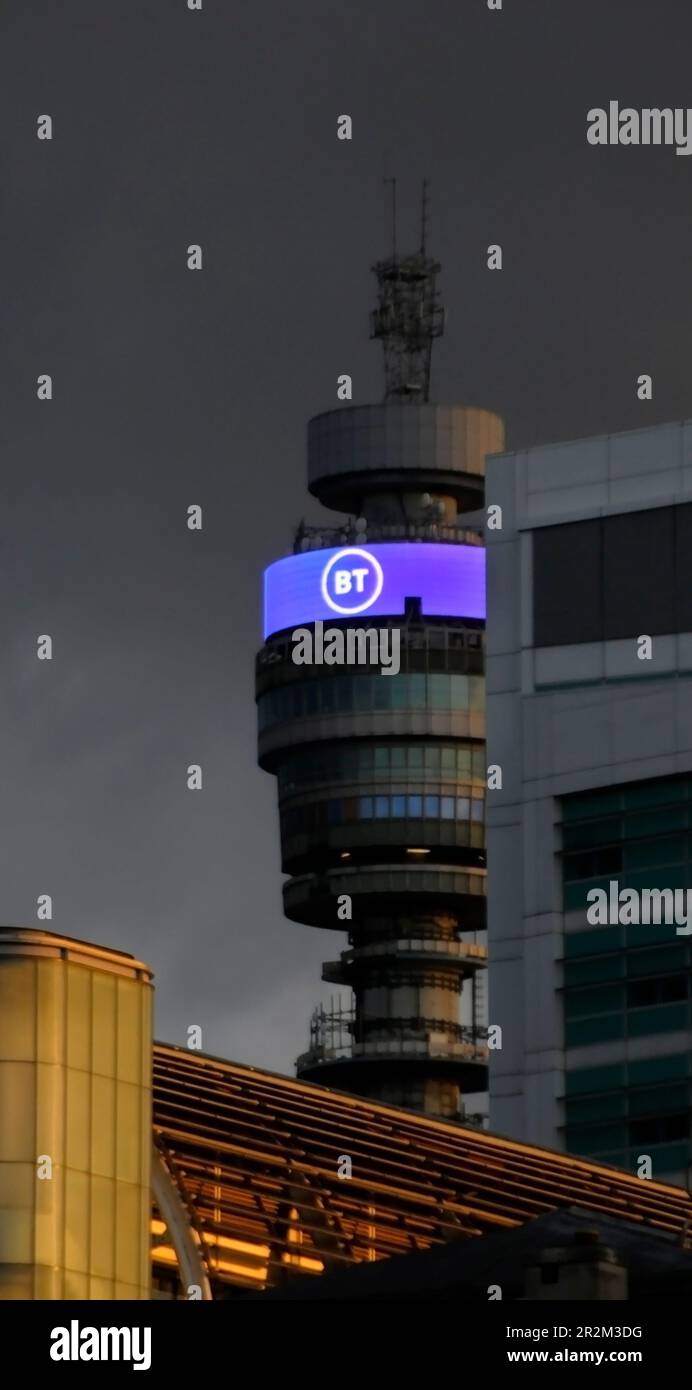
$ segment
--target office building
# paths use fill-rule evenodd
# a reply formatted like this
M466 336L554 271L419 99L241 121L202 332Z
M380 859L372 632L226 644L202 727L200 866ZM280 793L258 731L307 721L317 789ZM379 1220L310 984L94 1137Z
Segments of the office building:
M502 768L502 787L488 792L490 1018L503 1026L502 1049L491 1056L490 1119L493 1130L615 1164L663 1179L685 1182L690 1158L692 1071L691 941L688 925L655 923L656 900L663 914L675 891L692 887L692 424L684 422L502 454L488 462L487 502L501 507L501 529L488 530L488 759ZM620 910L618 893L627 890L629 903L651 903L655 917L637 921L638 907ZM588 922L598 888L609 900L607 921Z

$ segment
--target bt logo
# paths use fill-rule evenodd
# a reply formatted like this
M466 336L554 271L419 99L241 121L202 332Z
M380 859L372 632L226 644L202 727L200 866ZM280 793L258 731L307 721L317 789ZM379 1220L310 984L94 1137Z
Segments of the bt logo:
M321 590L324 601L335 612L347 615L357 614L371 607L381 593L384 580L381 564L369 552L358 548L348 548L338 552L332 557L323 570L321 578Z

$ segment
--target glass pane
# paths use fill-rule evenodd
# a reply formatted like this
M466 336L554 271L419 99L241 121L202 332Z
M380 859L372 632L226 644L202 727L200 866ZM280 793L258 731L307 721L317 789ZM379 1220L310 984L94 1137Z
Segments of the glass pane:
M422 797L419 795L408 795L408 812L410 817L419 818L422 816Z
M585 851L565 855L563 863L563 877L566 883L586 879L596 878L609 873L617 873L622 866L622 854L619 846L610 846L604 849Z
M607 813L619 810L621 803L620 792L616 790L606 792L592 793L566 797L563 802L563 817L565 821L581 820L593 816L601 816Z
M625 1003L623 984L613 984L604 986L579 990L573 993L567 992L565 999L565 1017L570 1018L581 1018L622 1009Z
M619 1063L593 1068L580 1069L565 1073L566 1091L567 1095L581 1094L620 1088L625 1086L625 1063Z
M565 962L563 967L565 984L566 988L585 983L597 983L624 976L625 957L612 955L597 957L593 960Z
M610 927L596 928L586 931L568 934L564 937L565 955L569 957L580 956L593 956L621 948L624 943L625 929L629 933L631 928L626 929L620 925Z
M628 869L636 869L648 866L666 865L680 862L686 857L684 836L663 836L652 840L631 842L625 846L624 867Z
M684 967L688 961L688 947L682 945L675 947L661 945L649 950L627 951L627 971L630 976L635 976L667 972Z
M584 848L589 848L603 844L616 843L622 838L622 822L620 818L612 817L602 820L592 821L574 826L568 825L563 826L563 849L568 850L578 850Z
M398 695L401 695L400 683L404 682L406 678L399 676L390 678L381 676L367 678L371 687L370 706L378 710L384 710L392 707L394 692L389 688L395 685L399 685Z
M625 817L622 823L624 837L628 839L646 836L654 836L664 831L682 829L688 825L688 806L678 806L634 815L630 814Z
M364 711L370 708L369 700L370 696L369 683L367 679L363 677L354 678L353 703L353 708L358 711Z
M628 1032L631 1037L639 1037L657 1033L677 1031L688 1027L689 1008L687 1004L676 1004L642 1009L627 1014Z
M413 674L406 677L409 687L409 703L411 707L418 708L424 708L426 703L426 679L424 675L420 674Z
M628 1079L630 1085L653 1083L688 1076L688 1055L686 1051L662 1057L649 1058L639 1061L630 1061L628 1068Z
M385 678L387 686L388 707L402 709L408 706L410 698L410 692L408 686L408 680L406 675L397 675L397 676Z
M485 702L485 683L483 678L479 677L469 677L469 704L471 709L476 710L483 710Z
M624 806L628 808L668 804L685 799L686 792L685 779L665 778L623 788Z
M444 676L439 674L431 674L427 676L427 702L433 708L439 709L445 707Z
M624 1021L626 1016L622 1013L606 1015L581 1021L565 1022L565 1038L567 1047L577 1047L600 1041L609 1041L624 1037Z
M455 809L455 798L450 796L443 796L441 799L441 815L443 819L454 819Z

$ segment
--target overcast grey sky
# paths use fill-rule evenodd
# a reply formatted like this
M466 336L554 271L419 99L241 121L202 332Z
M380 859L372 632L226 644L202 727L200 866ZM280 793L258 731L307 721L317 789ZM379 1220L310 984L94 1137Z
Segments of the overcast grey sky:
M306 513L304 441L308 416L335 406L338 373L353 374L355 402L381 398L380 352L367 339L373 261L387 249L383 175L400 177L400 242L415 244L419 179L432 178L431 250L440 258L448 325L433 359L434 396L495 407L507 420L510 447L692 416L692 161L667 148L590 148L585 115L592 105L689 105L692 7L684 0L506 0L499 14L472 0L205 0L201 13L176 0L7 0L0 15L0 99L4 238L0 385L0 742L0 921L36 925L36 895L53 894L53 929L134 951L156 969L158 1036L183 1043L188 1024L200 1023L207 1051L288 1072L306 1041L307 1017L324 990L319 963L339 950L339 938L282 921L275 781L255 768L254 654L258 645L261 569L290 547L292 526ZM504 270L488 273L483 252L490 241L503 244ZM642 371L654 376L653 402L637 402L634 382ZM192 241L204 246L204 271L187 271L184 250ZM190 502L204 506L204 531L191 534L184 524ZM185 770L193 761L204 767L203 793L187 791ZM53 375L54 401L37 402L36 377ZM353 142L336 140L336 117L353 116ZM36 638L53 636L54 661L37 661ZM36 119L53 117L53 142L36 140Z

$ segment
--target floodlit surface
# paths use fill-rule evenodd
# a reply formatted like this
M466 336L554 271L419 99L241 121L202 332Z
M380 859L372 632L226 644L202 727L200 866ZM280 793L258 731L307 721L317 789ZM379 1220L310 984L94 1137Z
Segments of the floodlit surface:
M154 1048L154 1136L188 1208L216 1298L231 1295L233 1287L269 1288L291 1275L312 1276L355 1263L426 1249L435 1244L517 1227L539 1215L577 1205L604 1216L624 1218L681 1237L692 1216L692 1199L684 1190L638 1179L620 1171L474 1130L157 1043ZM155 1283L172 1290L177 1256L156 1211L152 1230ZM338 1169L345 1156L351 1159L352 1177L338 1178Z

